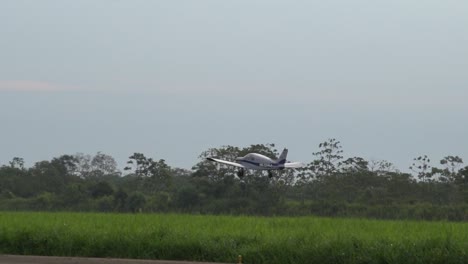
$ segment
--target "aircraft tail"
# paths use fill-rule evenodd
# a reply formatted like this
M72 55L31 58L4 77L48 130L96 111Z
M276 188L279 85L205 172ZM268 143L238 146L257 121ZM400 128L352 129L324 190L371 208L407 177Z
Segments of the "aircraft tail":
M285 148L280 155L277 161L276 162L276 163L281 164L285 164L286 162L287 155L288 153L288 149Z

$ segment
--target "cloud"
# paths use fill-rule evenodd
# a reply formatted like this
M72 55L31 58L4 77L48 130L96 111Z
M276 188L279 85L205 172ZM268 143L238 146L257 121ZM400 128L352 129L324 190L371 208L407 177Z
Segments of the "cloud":
M18 91L41 92L46 92L61 91L76 90L76 87L54 83L41 81L21 80L0 80L0 91Z

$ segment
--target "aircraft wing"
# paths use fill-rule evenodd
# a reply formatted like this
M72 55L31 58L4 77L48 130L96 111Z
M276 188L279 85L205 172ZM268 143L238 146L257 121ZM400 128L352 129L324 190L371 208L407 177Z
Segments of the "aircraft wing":
M285 163L284 166L286 168L299 168L304 167L304 164L300 162L288 162L290 163Z
M241 168L245 168L244 166L238 163L227 161L219 159L211 158L207 158L207 160L208 160L220 163Z

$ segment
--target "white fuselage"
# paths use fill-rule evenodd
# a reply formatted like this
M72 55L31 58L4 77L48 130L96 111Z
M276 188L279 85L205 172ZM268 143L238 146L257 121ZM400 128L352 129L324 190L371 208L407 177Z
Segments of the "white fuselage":
M250 153L243 157L236 158L236 162L244 166L248 169L259 170L280 170L284 169L284 164L279 163L272 159L263 155L256 153Z

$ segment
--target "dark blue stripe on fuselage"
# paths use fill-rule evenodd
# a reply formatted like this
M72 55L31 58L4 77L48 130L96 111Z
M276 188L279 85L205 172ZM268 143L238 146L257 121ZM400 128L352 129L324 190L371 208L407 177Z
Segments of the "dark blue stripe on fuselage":
M260 166L260 163L250 161L246 160L238 160L241 162L248 163L256 166Z

